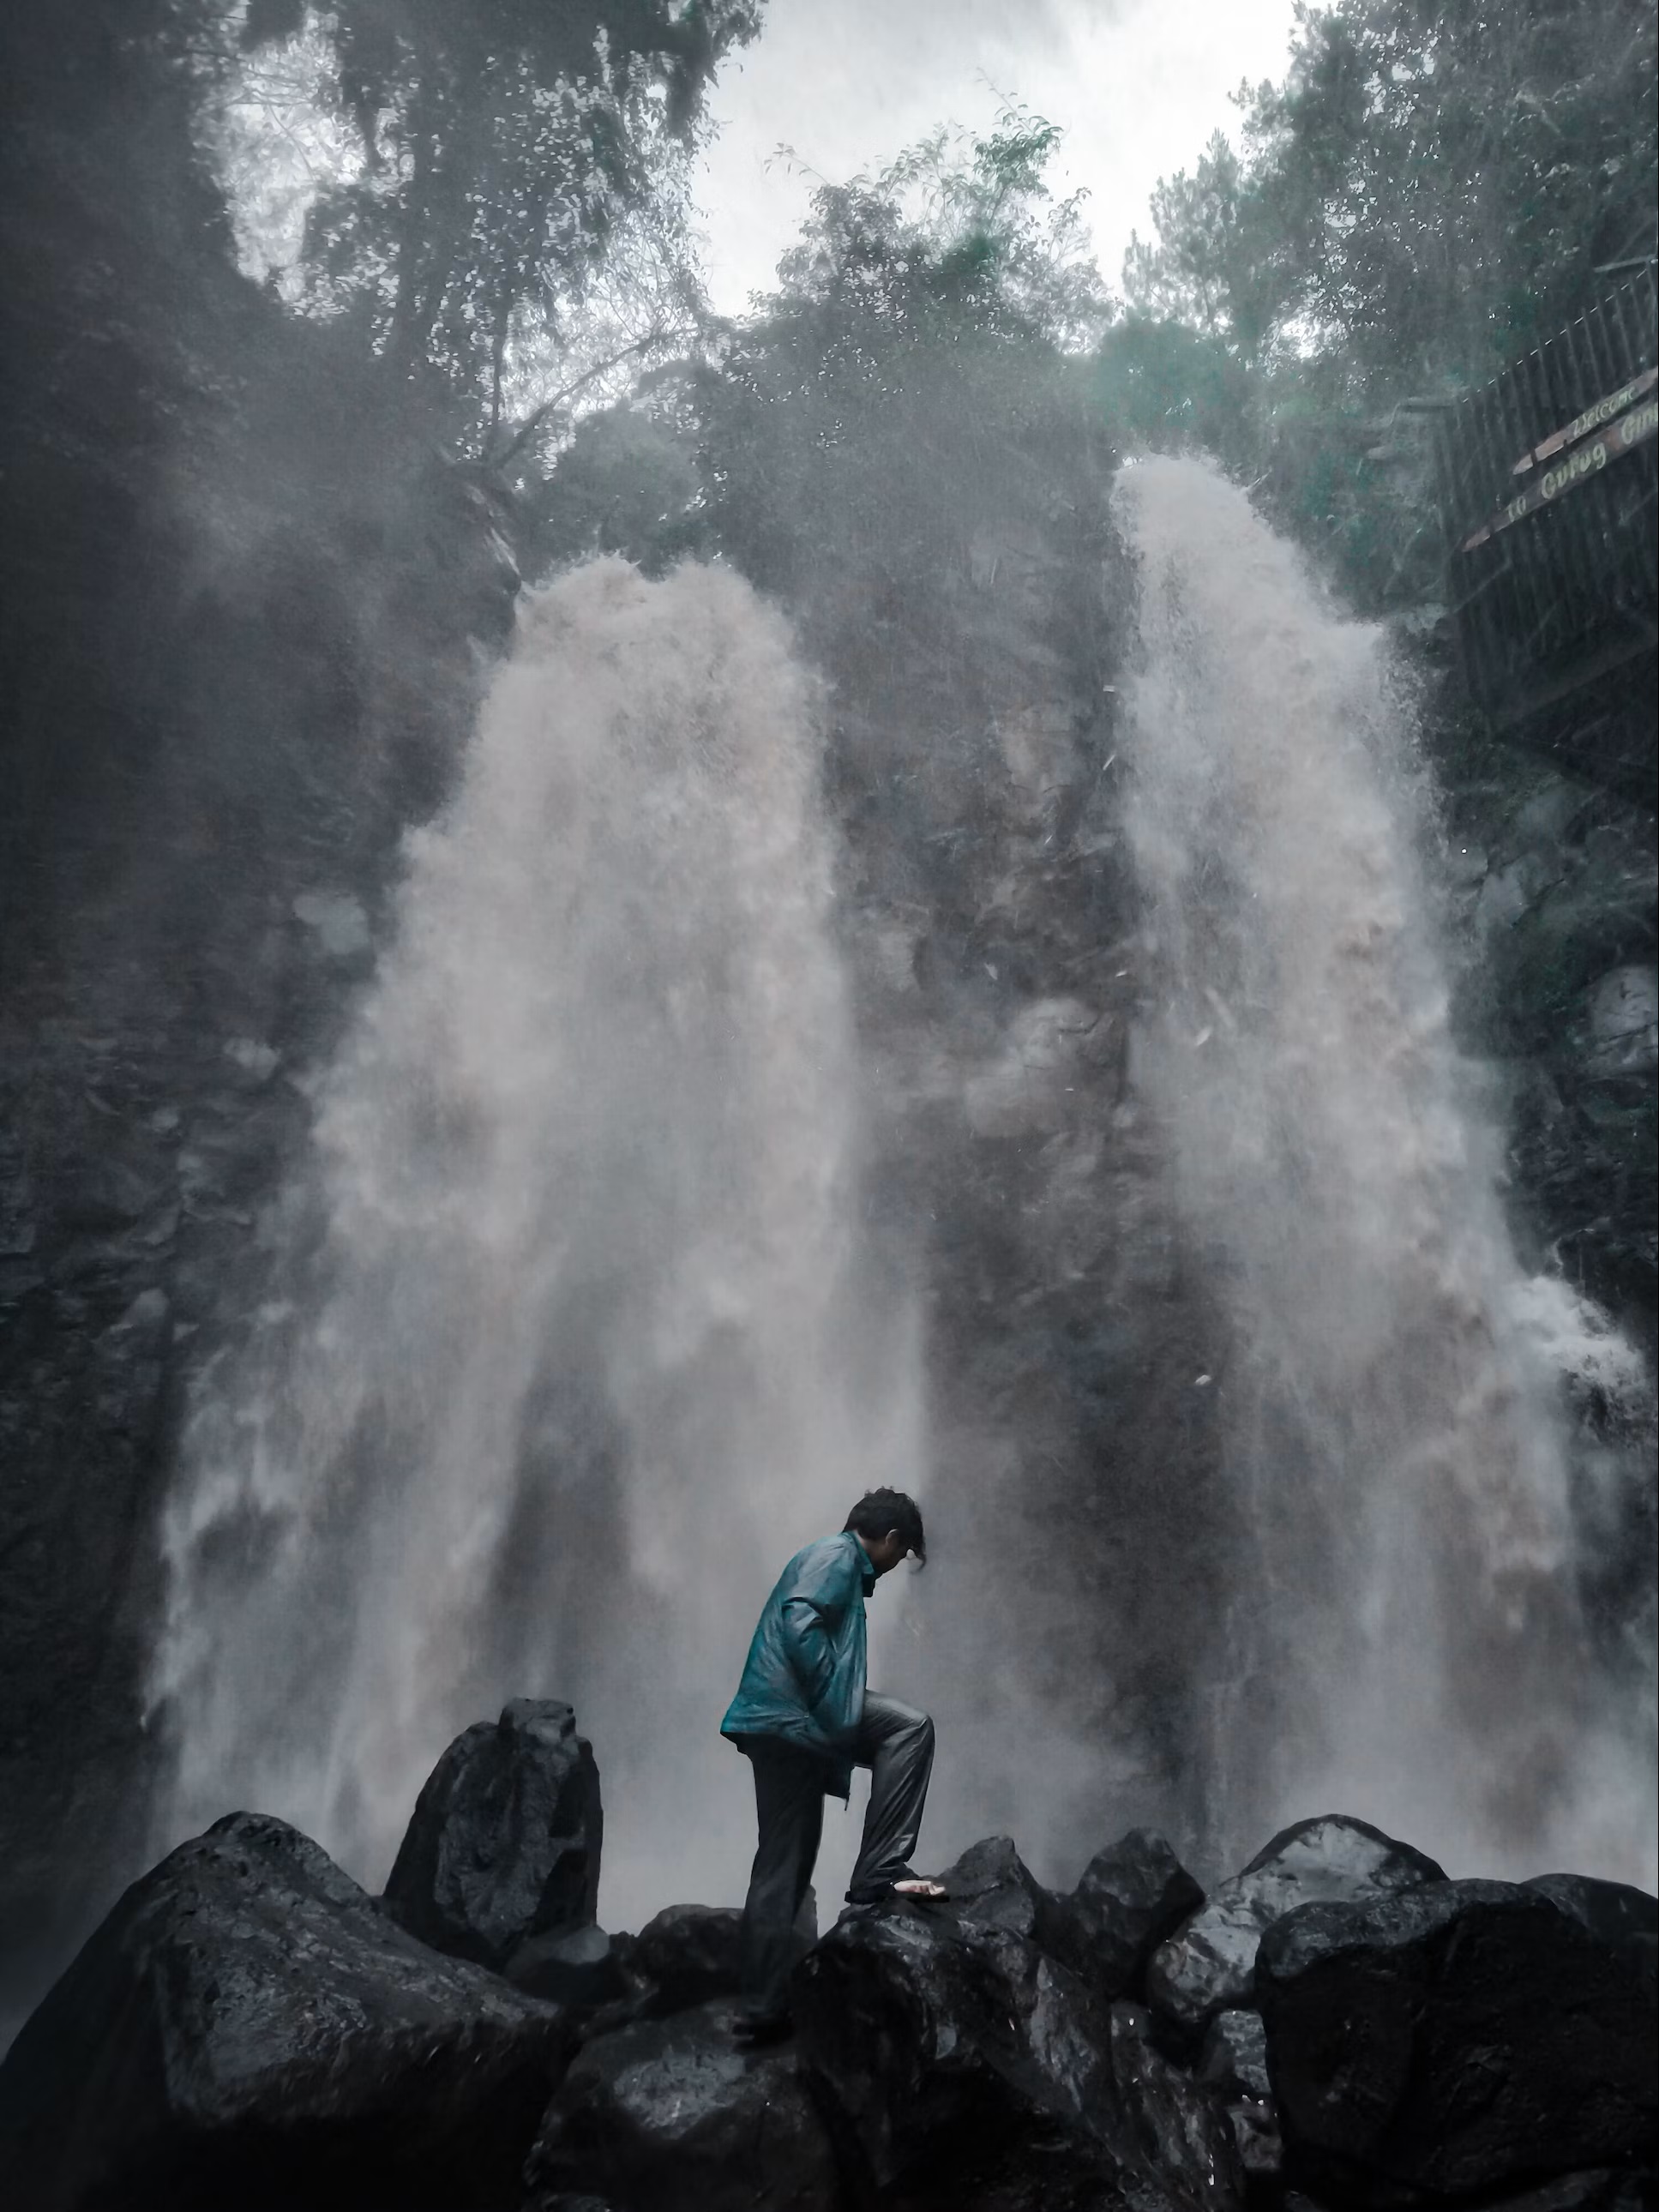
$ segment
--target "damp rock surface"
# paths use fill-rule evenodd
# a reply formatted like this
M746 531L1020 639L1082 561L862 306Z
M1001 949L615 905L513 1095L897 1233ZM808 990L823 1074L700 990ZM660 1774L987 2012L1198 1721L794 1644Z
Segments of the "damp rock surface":
M793 2049L752 2052L739 2048L732 2033L733 2007L718 1999L665 2020L638 2022L593 2040L580 2052L550 2106L526 2171L530 2187L559 2201L557 2193L590 2192L620 2208L652 2207L652 2212L839 2212L841 2199L835 2155L826 2126L801 2078Z
M632 1946L594 1924L529 1937L516 1947L502 1968L506 1978L525 1994L592 2011L626 1997L629 1989Z
M1105 2000L1018 1929L971 1916L990 1898L1024 1917L1016 1881L940 1906L892 1906L843 1919L798 1969L793 1985L802 2063L825 2104L858 2185L931 2204L948 2173L960 2204L1040 2203L1042 2175L1068 2176L1062 2187L1100 2191L1079 2202L1123 2202L1195 2212L1203 2205L1227 2212L1243 2203L1236 2154L1220 2101L1154 2050L1138 2008L1119 2019Z
M9 2203L26 2212L223 2212L223 2208L355 2207L375 2201L434 2212L514 2203L517 2167L575 2041L561 2009L527 1999L478 1967L437 1954L405 1933L312 1841L274 1818L238 1813L177 1850L129 1890L23 2028L0 2069L0 2159Z
M1204 1905L1204 1893L1164 1837L1152 1830L1137 1828L1095 1855L1085 1870L1070 1898L1084 1954L1077 1963L1118 1996L1138 1990L1150 1960L1158 1948Z
M1196 2033L1217 2011L1252 2002L1257 1948L1267 1929L1297 1907L1318 1900L1360 1900L1444 1880L1443 1869L1424 1854L1355 1818L1328 1814L1294 1824L1274 1837L1239 1874L1222 1882L1150 1960L1146 1991L1153 2008L1180 2030Z
M1289 2171L1319 2197L1358 2207L1485 2197L1543 2177L1653 2160L1659 2146L1659 2070L1652 1981L1632 1945L1602 1938L1539 1890L1473 1879L1430 1883L1393 1896L1307 1905L1285 1917L1262 1938L1256 1981Z
M436 1949L499 1969L530 1939L571 1933L596 1922L603 1826L599 1777L590 1744L577 1734L574 1710L561 1701L521 1698L508 1702L497 1723L477 1723L452 1741L422 1790L386 1888L386 1906L404 1926Z
M1656 2190L1655 1899L1565 1872L1522 1884L1412 1879L1433 1862L1360 1823L1328 1817L1283 1832L1244 1873L1270 1875L1281 1904L1299 1879L1362 1892L1289 1905L1256 1940L1249 2001L1220 2007L1197 2036L1116 1984L1193 1883L1163 1839L1131 1831L1066 1895L1037 1882L1010 1837L984 1838L945 1870L944 1902L898 1899L848 1911L820 1942L804 1925L792 1985L794 2034L757 2048L738 2032L738 1914L726 1907L667 1905L635 1938L586 1921L521 1938L501 1973L432 1948L352 1882L315 1843L275 1819L237 1814L178 1850L130 1891L33 2017L0 2070L0 2169L20 2212L1650 2212ZM1119 1944L1091 1948L1082 1910L1091 1895L1120 1910Z

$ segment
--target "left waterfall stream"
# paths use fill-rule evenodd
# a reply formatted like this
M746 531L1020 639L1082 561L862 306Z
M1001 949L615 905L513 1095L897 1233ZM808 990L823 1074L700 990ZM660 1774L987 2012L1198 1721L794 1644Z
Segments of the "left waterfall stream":
M715 1735L752 1618L784 1558L834 1526L865 1486L924 1482L925 1412L908 1297L862 1244L859 1069L844 980L832 937L832 845L820 811L813 691L781 620L732 574L690 567L659 583L600 561L529 599L446 811L410 838L392 935L338 1055L315 1083L313 1145L280 1213L296 1225L264 1305L198 1389L162 1534L169 1593L149 1688L169 1748L155 1842L164 1847L236 1806L275 1813L304 1828L370 1887L382 1881L421 1784L451 1735L518 1693L566 1697L599 1751L608 1808L603 1914L629 1925L673 1898L739 1896L753 1833L747 1773Z

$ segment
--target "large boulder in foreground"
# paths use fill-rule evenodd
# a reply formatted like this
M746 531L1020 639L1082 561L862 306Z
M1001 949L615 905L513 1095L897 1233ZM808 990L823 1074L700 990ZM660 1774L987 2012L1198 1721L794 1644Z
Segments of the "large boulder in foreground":
M519 1698L505 1706L498 1722L475 1723L450 1743L421 1792L384 1893L386 1906L407 1929L435 1949L501 1970L520 1945L535 1937L561 1936L596 1922L603 1826L599 1777L590 1744L577 1734L573 1708L559 1701Z
M478 1968L434 1955L397 1925L308 1838L274 1818L237 1813L176 1850L127 1892L19 2034L0 2071L0 2159L8 2203L41 2212L276 2212L394 2203L412 2212L513 2206L519 2166L575 2040L562 2013L523 1996Z
M1166 2065L1134 2020L1116 2020L1108 2003L1018 1929L971 1912L1012 1906L1007 1885L992 1883L983 1893L943 1907L896 1905L843 1919L798 1967L792 1984L802 2062L830 2112L848 2165L867 2191L895 2191L894 2201L963 2208L1131 2202L1143 2212L1234 2212L1243 2196L1232 2138L1218 2099Z
M618 2208L641 2212L837 2212L842 2201L830 2136L788 2048L752 2052L737 2047L732 2006L718 2000L665 2020L640 2021L590 2042L573 2065L549 2109L526 2170L532 2190L561 2197L589 2193Z
M1218 2011L1252 2004L1256 1951L1265 1931L1290 1911L1314 1901L1358 1901L1391 1895L1446 1878L1443 1869L1426 1856L1356 1819L1327 1814L1297 1823L1277 1834L1241 1873L1218 1884L1204 1904L1152 1956L1146 1974L1146 1996L1154 2010L1179 2030L1195 2034Z
M1540 1891L1497 1881L1444 1881L1359 1903L1310 1904L1283 1918L1261 1939L1257 1987L1290 2177L1328 2202L1357 2207L1491 2197L1544 2179L1653 2159L1659 2146L1659 2063L1652 1979L1637 1948L1603 1937Z

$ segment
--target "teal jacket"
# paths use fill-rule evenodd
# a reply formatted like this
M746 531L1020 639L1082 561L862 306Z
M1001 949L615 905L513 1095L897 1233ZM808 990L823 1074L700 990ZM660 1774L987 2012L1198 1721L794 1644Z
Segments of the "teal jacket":
M864 1601L874 1588L876 1575L856 1535L845 1532L805 1547L789 1561L767 1601L750 1645L738 1692L721 1723L721 1735L735 1741L755 1736L785 1740L819 1755L825 1764L825 1792L846 1798L851 1787L851 1745L862 1719L866 1682L866 1632Z

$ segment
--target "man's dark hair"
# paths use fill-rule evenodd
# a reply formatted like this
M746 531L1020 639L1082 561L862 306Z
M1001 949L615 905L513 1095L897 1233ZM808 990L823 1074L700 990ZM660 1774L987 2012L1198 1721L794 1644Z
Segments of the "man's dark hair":
M851 1510L844 1524L844 1530L864 1537L879 1539L891 1531L897 1533L921 1564L926 1562L926 1545L922 1518L919 1507L908 1495L889 1487L867 1492Z

